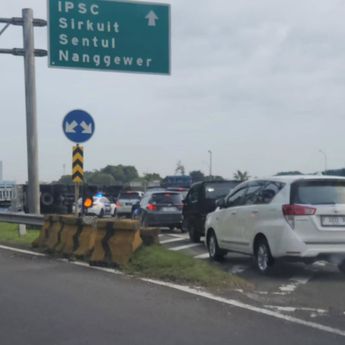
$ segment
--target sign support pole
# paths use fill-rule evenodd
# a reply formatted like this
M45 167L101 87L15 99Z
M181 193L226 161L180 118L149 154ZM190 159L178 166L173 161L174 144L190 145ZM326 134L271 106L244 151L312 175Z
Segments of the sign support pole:
M34 36L33 23L33 9L22 9L23 23L24 55L25 85L26 107L27 137L28 181L28 201L29 213L40 214L39 176L38 175L38 161L37 118L36 95L35 66Z
M78 203L80 191L79 188L80 190L80 185L79 183L75 183L75 206L76 204L75 211L75 216L78 217L79 215L79 207Z

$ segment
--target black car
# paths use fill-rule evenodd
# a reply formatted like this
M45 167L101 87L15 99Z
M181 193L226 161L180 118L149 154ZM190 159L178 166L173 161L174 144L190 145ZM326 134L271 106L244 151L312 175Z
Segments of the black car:
M196 242L200 242L201 235L204 235L204 227L207 214L216 209L216 200L225 197L233 187L240 183L239 181L213 180L215 181L207 181L194 183L183 202L183 217L182 230L189 233L191 241Z
M139 218L142 226L147 227L155 226L160 227L181 228L182 220L182 216L183 198L181 193L169 191L154 191L146 193L141 201L139 206L135 212L135 218Z

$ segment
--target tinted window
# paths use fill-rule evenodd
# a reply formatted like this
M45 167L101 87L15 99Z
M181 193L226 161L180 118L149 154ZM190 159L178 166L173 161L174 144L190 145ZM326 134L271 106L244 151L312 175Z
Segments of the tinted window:
M154 194L151 196L150 203L161 204L170 204L181 205L182 203L182 198L181 194L171 193L161 193L159 194Z
M256 203L259 204L266 204L270 203L279 191L283 188L284 184L279 182L269 182L265 187L258 195L258 197Z
M120 193L118 198L121 199L140 199L140 197L139 193L133 192L123 192L125 193Z
M244 196L246 192L247 188L248 187L245 187L241 189L232 194L227 198L226 203L226 207L230 207L242 205L244 201Z
M199 198L199 192L200 186L196 187L193 187L188 194L187 199L188 202L190 203L194 203L198 202Z
M264 183L262 182L260 183L254 183L250 184L246 192L243 203L247 205L255 204L257 201L258 193L261 189L262 188Z
M212 182L205 184L205 198L208 199L215 200L223 197L227 195L230 191L233 188L239 183L234 181L228 181L230 182L218 183L212 183Z
M294 183L291 188L291 203L306 204L345 204L345 181L341 180L314 180L310 181L299 181Z

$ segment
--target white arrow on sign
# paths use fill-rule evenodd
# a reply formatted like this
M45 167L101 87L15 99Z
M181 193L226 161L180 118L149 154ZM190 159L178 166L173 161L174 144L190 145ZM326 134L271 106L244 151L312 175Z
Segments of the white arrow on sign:
M160 19L159 18L155 13L155 12L151 10L147 15L145 18L148 19L148 26L156 26L156 20Z
M66 122L65 128L65 132L68 133L76 133L75 128L78 124L76 121L74 121L71 123Z
M80 125L83 129L82 133L87 134L92 134L92 123L91 123L88 125L84 120Z

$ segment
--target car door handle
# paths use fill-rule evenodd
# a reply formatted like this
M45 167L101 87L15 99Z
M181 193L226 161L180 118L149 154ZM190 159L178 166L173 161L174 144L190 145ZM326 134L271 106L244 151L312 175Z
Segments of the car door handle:
M258 214L260 212L257 210L253 210L251 213L254 215Z
M236 215L238 213L236 211L232 211L231 213L232 215Z

